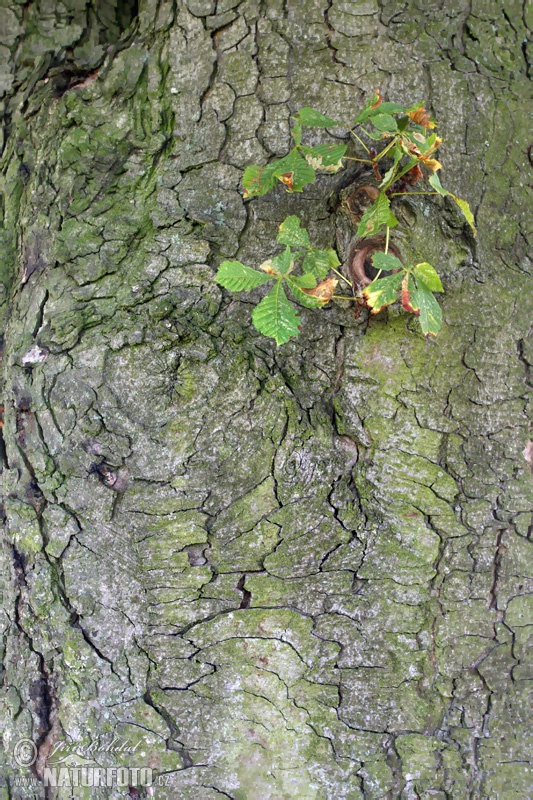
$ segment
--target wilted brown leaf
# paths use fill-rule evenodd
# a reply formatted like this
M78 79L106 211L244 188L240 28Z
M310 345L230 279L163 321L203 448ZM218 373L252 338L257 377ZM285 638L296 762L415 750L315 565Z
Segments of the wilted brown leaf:
M415 110L407 113L412 121L426 128L434 128L436 124L432 122L428 113L423 106Z
M420 166L417 164L409 170L406 174L404 178L409 185L414 185L419 181L417 180L423 179L423 174Z
M436 171L442 168L441 164L438 160L428 157L427 154L424 154L418 158L427 168L433 171Z
M330 301L332 296L333 295L338 284L338 280L333 278L329 278L319 283L314 289L303 289L302 291L309 295L317 298L326 303Z

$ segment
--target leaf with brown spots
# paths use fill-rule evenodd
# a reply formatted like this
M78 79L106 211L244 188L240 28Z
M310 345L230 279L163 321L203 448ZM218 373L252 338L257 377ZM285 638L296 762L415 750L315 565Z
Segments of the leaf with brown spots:
M285 185L286 185L289 191L292 191L294 185L293 181L293 177L294 173L292 172L287 172L277 177Z

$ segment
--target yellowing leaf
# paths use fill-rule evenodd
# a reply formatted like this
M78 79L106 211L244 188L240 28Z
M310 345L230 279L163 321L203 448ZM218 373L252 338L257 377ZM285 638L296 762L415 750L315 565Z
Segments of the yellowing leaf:
M470 208L468 202L457 197L451 193L448 195L453 198L458 205L471 228L475 236L477 236L477 232L475 227L474 218Z
M413 304L418 311L419 319L422 330L427 339L429 335L436 336L442 324L442 311L439 305L431 291L420 278L417 278L417 288L412 292Z
M435 159L429 158L424 154L420 155L420 159L424 164L427 168L433 171L436 171L442 168L440 162Z
M262 270L270 275L273 275L277 274L275 271L272 266L272 259L268 259L268 260L259 265L259 269Z
M432 291L443 292L444 290L439 276L433 266L426 262L423 262L416 265L413 269L413 273L416 279L421 279L428 288Z
M382 278L376 279L364 289L363 294L366 299L368 305L372 310L372 314L377 314L382 308L395 302L397 297L397 291L402 282L402 273L401 272Z

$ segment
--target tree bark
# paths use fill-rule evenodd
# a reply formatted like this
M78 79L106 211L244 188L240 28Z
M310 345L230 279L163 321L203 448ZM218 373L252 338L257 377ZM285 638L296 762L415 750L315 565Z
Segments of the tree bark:
M123 798L126 788L56 789L42 783L60 744L72 763L153 769L156 787L131 791L132 797L256 800L523 799L529 796L526 733L527 562L531 500L527 422L531 273L526 253L525 220L529 159L524 105L527 91L526 20L520 3L364 0L159 0L49 3L8 1L0 6L0 82L3 116L1 264L4 398L2 688L3 747L0 798ZM300 195L276 191L246 204L239 189L243 168L288 152L291 114L305 104L347 121L374 87L397 102L425 101L439 121L446 186L473 205L479 233L475 240L449 202L415 196L396 205L403 228L392 239L406 257L432 262L443 276L443 329L436 342L426 342L409 316L393 309L369 321L337 305L320 312L302 310L303 334L279 349L251 328L249 296L231 296L214 284L214 268L227 257L257 265L274 253L276 227L289 212L300 215L318 246L345 248L354 233L340 203L347 182L364 180L358 169L322 177ZM34 741L37 758L29 770L20 764L21 739ZM114 736L132 752L104 749Z

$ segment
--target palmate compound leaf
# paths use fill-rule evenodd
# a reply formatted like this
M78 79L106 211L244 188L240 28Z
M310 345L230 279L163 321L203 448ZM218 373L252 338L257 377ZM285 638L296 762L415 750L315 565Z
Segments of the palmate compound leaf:
M226 289L236 292L243 291L248 291L268 282L272 279L272 275L252 269L237 261L223 261L219 267L215 277L215 281Z
M282 244L295 247L304 247L310 249L311 245L307 230L301 226L300 220L297 216L293 215L286 218L281 224L278 229L277 241Z
M391 226L391 217L397 223L396 219L390 210L390 201L384 192L380 192L375 202L367 210L363 215L359 223L357 231L357 235L362 238L376 233L383 224Z
M278 346L287 342L290 338L298 336L300 319L292 305L287 298L283 289L282 280L278 279L267 296L257 305L252 314L252 320L256 329L268 337L273 338Z
M382 308L395 302L397 298L397 293L402 281L402 273L401 272L382 278L376 279L364 289L363 293L368 305L372 310L372 314L377 314Z

